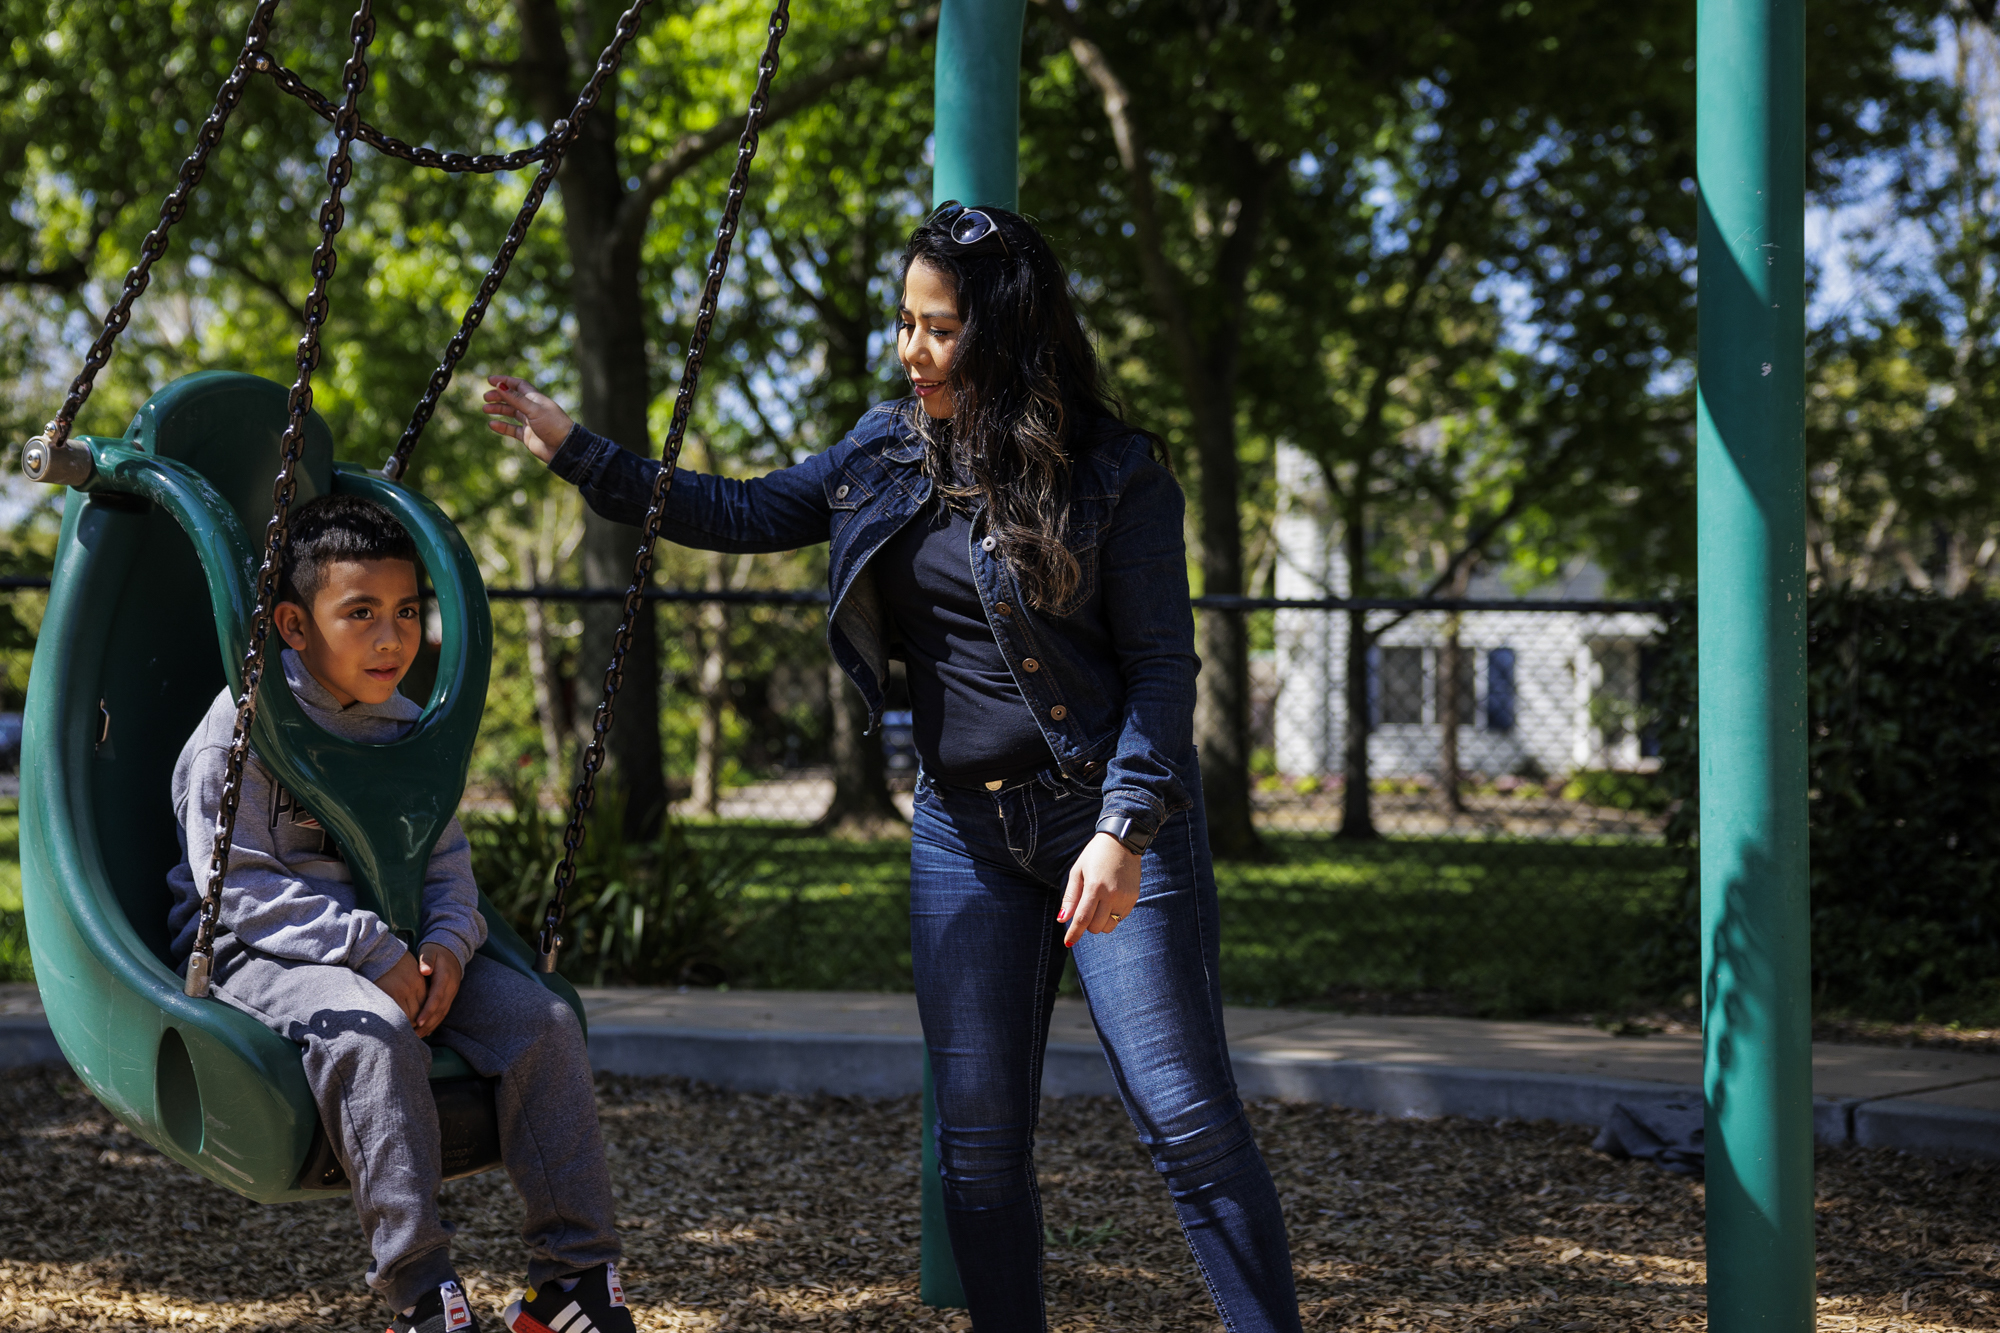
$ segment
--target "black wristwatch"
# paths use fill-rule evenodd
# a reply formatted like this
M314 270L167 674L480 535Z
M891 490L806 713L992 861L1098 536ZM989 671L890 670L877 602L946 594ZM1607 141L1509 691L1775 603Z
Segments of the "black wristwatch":
M1135 828L1133 818L1125 815L1108 814L1101 817L1096 824L1096 831L1110 834L1129 851L1136 855L1143 854L1155 836Z

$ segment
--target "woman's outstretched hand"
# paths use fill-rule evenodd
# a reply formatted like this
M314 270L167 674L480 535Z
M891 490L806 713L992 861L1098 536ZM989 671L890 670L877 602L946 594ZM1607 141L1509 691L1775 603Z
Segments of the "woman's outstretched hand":
M484 395L484 410L489 416L489 427L496 432L522 441L534 456L546 464L550 462L573 426L573 421L559 405L524 380L514 377L496 374L488 376L489 388Z
M1073 947L1084 933L1109 933L1132 913L1139 899L1141 879L1141 858L1108 833L1099 832L1092 838L1068 874L1067 887L1056 921L1070 923L1064 939L1065 947Z

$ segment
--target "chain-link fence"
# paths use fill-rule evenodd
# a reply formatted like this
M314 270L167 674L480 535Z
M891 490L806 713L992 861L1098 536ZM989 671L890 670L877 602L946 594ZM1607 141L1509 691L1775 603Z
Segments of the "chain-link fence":
M1261 857L1223 866L1225 988L1239 999L1500 1011L1605 1010L1640 999L1677 998L1681 972L1693 978L1687 863L1665 838L1672 796L1660 779L1664 607L1645 603L1379 603L1354 607L1326 601L1244 612L1250 649L1250 807Z
M1607 1011L1637 999L1677 999L1694 972L1685 853L1670 845L1657 718L1667 607L1647 602L1369 603L1203 599L1199 617L1229 617L1248 653L1234 745L1217 743L1212 663L1196 720L1214 823L1241 818L1251 838L1218 864L1225 991L1233 1001L1506 1012ZM823 594L726 590L656 591L652 600L660 646L662 739L673 820L660 847L621 845L615 816L600 812L587 846L568 967L584 980L731 984L816 989L907 987L907 817L915 767L905 695L895 680L885 727L864 738L853 692L826 654ZM587 592L495 589L496 658L480 750L465 804L485 886L527 925L545 897L553 834L597 662ZM1216 756L1234 754L1239 772L1215 774ZM0 840L12 841L12 809L0 809Z
M1649 603L1282 603L1235 598L1198 614L1235 618L1248 648L1247 745L1206 747L1244 756L1239 783L1255 844L1216 868L1224 905L1224 989L1237 1001L1516 1011L1603 1009L1671 989L1684 949L1685 865L1664 837L1669 811L1652 717L1664 607ZM899 682L883 729L864 739L839 725L851 691L824 651L824 605L805 595L663 593L656 603L663 664L662 714L677 835L711 866L726 866L733 926L690 977L725 976L737 984L820 988L907 985L907 841L884 822L873 837L834 836L826 817L861 794L907 817L915 760ZM496 671L489 749L533 744L522 720L541 716L527 694L550 700L552 738L572 725L561 672L537 693L528 661L520 672ZM503 656L532 616L576 640L575 606L550 589L544 599L496 603ZM1232 784L1210 778L1210 801ZM1357 700L1363 746L1349 722Z

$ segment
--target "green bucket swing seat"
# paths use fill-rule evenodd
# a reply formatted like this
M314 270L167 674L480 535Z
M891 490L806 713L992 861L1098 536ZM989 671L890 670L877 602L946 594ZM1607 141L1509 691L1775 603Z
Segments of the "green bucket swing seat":
M38 639L27 703L21 807L22 890L37 981L55 1036L73 1070L128 1127L175 1161L260 1203L324 1196L346 1185L319 1123L296 1046L220 1000L187 998L168 957L166 872L180 859L168 789L175 757L225 681L239 690L261 541L286 422L286 387L249 375L213 371L179 379L145 403L122 439L85 438L96 472L68 497L46 615ZM333 463L329 428L309 414L296 500L327 493L362 494L389 507L411 532L435 590L443 631L435 681L419 723L401 741L369 746L333 736L310 721L284 686L262 688L251 741L258 754L333 833L377 911L400 933L419 929L424 865L461 796L486 693L493 635L483 585L461 535L432 503L371 472ZM433 1077L448 1177L497 1166L491 1089L451 1050L434 1046ZM568 982L535 972L532 950L481 895L490 938L481 953L539 979L584 1014ZM203 615L214 618L213 657Z

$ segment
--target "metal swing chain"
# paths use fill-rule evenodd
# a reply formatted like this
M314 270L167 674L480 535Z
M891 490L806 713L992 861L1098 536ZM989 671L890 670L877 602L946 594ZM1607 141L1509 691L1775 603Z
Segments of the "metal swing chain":
M278 0L260 0L249 23L244 45L197 134L195 147L180 167L177 182L161 205L159 221L143 240L138 260L126 275L120 296L110 309L57 416L45 426L43 434L29 441L30 454L39 447L43 470L65 447L75 420L91 394L96 374L108 363L113 345L130 321L132 304L148 288L152 268L168 249L170 230L184 217L190 195L204 175L210 155L220 141L227 120L238 105L264 45ZM36 475L35 459L28 458L32 475Z
M400 481L411 454L481 323L561 166L565 154L615 70L649 0L635 0L619 18L611 42L603 49L592 75L580 93L568 119L556 122L544 144L548 146L542 166L462 321L432 375L400 439L383 468L383 475L392 481Z
M584 835L584 822L595 801L595 779L603 763L606 738L613 721L615 698L622 685L625 657L630 650L671 486L735 234L781 43L789 27L789 0L778 0L769 22L767 43L758 66L758 80L749 105L724 208L690 340L660 467L641 527L641 537L598 707L562 840L563 855L553 874L553 890L537 940L537 969L547 974L556 971L566 894L573 881L576 857Z
M273 513L267 525L237 709L227 760L214 842L184 987L185 994L199 999L209 994L215 932L220 915L223 883L239 809L245 765L284 550L288 535L289 511L296 492L296 467L303 453L306 417L312 408L312 377L321 357L319 335L330 308L326 290L338 264L335 241L344 221L343 193L352 176L352 150L358 124L358 101L367 81L367 52L375 34L371 0L362 0L350 24L351 53L343 72L343 99L334 123L336 143L325 170L329 189L319 214L320 238L312 259L312 287L303 309L305 329L297 348L297 376L288 397L288 424L280 442L280 464L273 486Z
M93 390L95 377L109 361L113 344L129 324L132 305L149 286L151 269L167 250L171 228L180 221L252 73L266 73L280 90L298 99L331 124L342 110L265 50L277 0L261 0L251 20L245 43L196 139L196 145L180 169L177 183L162 205L159 224L146 236L139 255L68 393L61 410L28 445L24 455L32 479L60 480L48 471L66 445L75 420ZM569 118L557 122L538 144L511 153L472 155L411 145L357 119L353 137L388 155L452 174L510 172L539 161L549 163L536 181L459 332L419 404L391 462L390 479L399 478L415 443L507 272L582 117L599 99L605 80L614 72L649 0L637 0L623 15Z
M356 137L376 150L420 166L453 174L484 174L517 170L543 159L557 143L562 131L554 126L549 134L533 146L503 154L468 154L452 150L440 150L409 144L362 120L357 126ZM254 69L269 76L277 88L302 102L329 124L338 116L338 106L294 72L265 53L256 58Z

